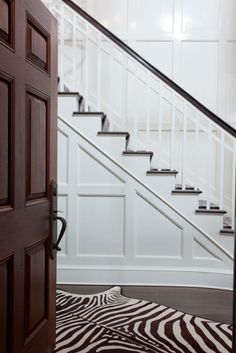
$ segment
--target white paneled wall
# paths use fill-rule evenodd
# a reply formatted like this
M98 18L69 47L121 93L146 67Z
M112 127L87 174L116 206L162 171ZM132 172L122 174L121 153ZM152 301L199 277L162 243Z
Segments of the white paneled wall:
M58 165L58 176L59 210L63 211L68 223L67 233L62 244L62 253L58 254L58 283L101 284L179 285L204 286L211 287L232 288L232 257L224 249L205 233L200 230L141 183L123 166L100 150L65 119L59 117L58 126L59 152ZM85 117L85 121L98 118Z
M236 0L230 0L118 0L86 0L86 9L109 29L120 37L158 68L188 91L208 107L236 128L236 65Z

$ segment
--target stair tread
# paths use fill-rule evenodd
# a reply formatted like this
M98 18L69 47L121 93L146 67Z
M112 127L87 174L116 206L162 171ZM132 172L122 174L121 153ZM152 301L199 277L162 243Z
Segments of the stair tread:
M197 209L195 212L198 214L211 214L215 215L213 214L218 215L216 214L222 215L227 213L227 211L218 209Z
M83 115L94 116L99 115L104 116L106 115L102 112L73 112L73 115Z
M198 195L202 193L202 191L201 190L189 189L190 190L186 189L181 189L183 190L178 189L176 190L172 190L172 194L185 194L190 195L188 194L192 195L190 194L194 195Z
M220 230L220 233L223 234L234 234L234 230L229 228L224 228Z
M161 170L155 169L149 169L151 170L147 171L147 175L177 175L178 173L179 172L175 170L165 169L159 169Z
M152 151L140 151L142 150L138 151L140 150L135 151L131 150L127 150L122 153L125 155L151 155L152 157L153 153Z
M121 135L122 136L124 135L128 137L130 136L129 132L121 132L123 131L119 132L115 131L114 132L108 131L99 131L98 134L98 136L104 136L108 135L109 137L109 135L113 136L117 136Z
M58 95L61 96L65 95L66 96L76 96L83 97L77 92L58 92Z

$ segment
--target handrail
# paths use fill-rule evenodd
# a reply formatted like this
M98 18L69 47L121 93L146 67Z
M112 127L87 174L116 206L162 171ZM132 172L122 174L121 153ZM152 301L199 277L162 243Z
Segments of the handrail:
M84 19L90 23L101 32L114 42L118 46L131 56L138 62L147 69L153 74L159 78L183 97L194 106L201 112L216 124L222 128L235 138L236 136L236 130L230 125L223 120L201 103L181 87L160 71L141 56L110 31L71 0L61 0L76 12L81 15Z

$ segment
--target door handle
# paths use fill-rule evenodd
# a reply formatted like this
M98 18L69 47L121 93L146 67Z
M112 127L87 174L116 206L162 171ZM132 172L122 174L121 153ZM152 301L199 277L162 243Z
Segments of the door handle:
M57 190L57 184L55 180L51 180L50 195L50 205L51 203L50 212L50 255L52 259L54 259L57 251L61 251L61 249L59 245L64 235L66 230L67 224L66 220L62 217L57 216L57 213L61 212L57 210L57 199L58 195ZM61 229L58 237L57 233L57 221L61 221Z
M64 235L66 230L67 224L66 220L63 217L59 216L55 216L54 214L53 219L53 221L60 221L62 225L61 230L60 232L57 240L56 243L53 244L53 249L55 249L57 251L61 251L61 247L60 249L59 245Z

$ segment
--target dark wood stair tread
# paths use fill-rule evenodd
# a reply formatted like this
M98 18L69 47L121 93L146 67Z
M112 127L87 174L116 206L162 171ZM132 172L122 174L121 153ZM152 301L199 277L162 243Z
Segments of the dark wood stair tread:
M228 212L223 210L217 209L199 209L195 210L196 215L197 214L201 214L206 215L208 214L213 215L223 215L227 213Z
M189 189L175 189L177 190L173 190L172 193L172 194L176 194L191 195L199 195L203 192L201 190Z
M220 230L220 234L232 234L233 235L234 234L234 230L230 228L224 228Z
M102 115L100 116L105 117L105 114L102 112L73 112L73 116L78 116L82 115L93 116Z
M178 171L174 170L166 169L159 169L161 170L156 169L152 169L148 171L147 170L147 175L174 175L174 176L178 174Z
M58 92L58 95L61 96L76 96L81 97L81 95L77 92Z
M140 150L135 151L131 150L127 150L123 152L123 155L128 155L133 156L131 155L142 156L149 155L151 157L153 156L153 152L151 151L140 151L142 150L138 151Z
M99 131L97 135L100 136L126 136L126 138L129 138L130 136L129 132L125 132L111 131Z

